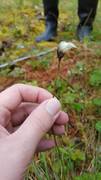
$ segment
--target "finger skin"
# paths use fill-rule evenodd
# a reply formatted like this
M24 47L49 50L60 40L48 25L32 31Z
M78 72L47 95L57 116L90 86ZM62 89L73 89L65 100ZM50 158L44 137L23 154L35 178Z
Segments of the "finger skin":
M17 85L14 85L10 87L4 91L0 93L0 106L2 106L6 108L10 111L14 110L18 105L20 105L21 102L33 102L40 103L47 99L52 98L52 93L51 95L48 91L38 87L34 87L30 85L19 84L15 84Z
M65 130L64 126L62 125L56 125L54 124L51 130L51 133L56 135L60 135L64 134Z
M9 135L9 133L4 127L0 125L0 139L5 137Z
M18 118L20 118L20 127L14 132L10 134L8 133L10 132L5 131L4 127L0 129L1 131L1 135L0 144L0 169L3 169L0 174L0 179L5 180L18 180L22 179L23 175L33 156L33 155L36 151L45 150L50 148L54 146L54 142L50 140L46 141L41 141L46 132L47 133L52 126L54 130L54 132L60 133L64 131L62 124L64 124L68 121L68 117L62 112L60 112L61 107L60 103L56 98L52 98L52 95L45 90L40 88L19 84L17 84L8 89L1 93L0 94L0 107L2 107L12 114L10 114L10 117L13 113L12 119L16 122L17 115L19 112ZM30 105L26 107L25 108L23 104L22 106L22 101L24 103L28 102L29 103L38 103L38 106L34 109ZM11 126L8 126L9 130L11 131ZM16 115L14 118L14 110ZM24 122L21 120L24 118ZM24 111L28 112L26 114ZM27 114L28 116L26 119ZM11 122L10 119L9 122ZM14 171L11 170L13 169Z
M12 112L12 122L13 126L19 126L23 121L24 123L24 121L33 110L37 107L38 107L39 104L37 103L21 103L21 104L14 112L13 114ZM56 119L55 124L58 125L65 125L68 121L69 120L68 116L65 112L61 111Z
M55 118L53 117L57 115L60 110L60 103L58 103L58 107L56 109L56 113L54 116L52 115L48 111L46 107L47 107L48 101L50 102L52 101L53 103L54 99L55 98L52 98L49 100L47 100L42 103L33 111L32 112L28 117L26 120L18 130L14 133L19 137L21 136L23 138L19 140L23 140L26 141L29 137L30 142L32 145L33 146L32 142L33 142L34 139L34 146L38 143L39 140L40 142L40 137L41 139L43 135L51 128L55 121ZM57 103L57 100L56 101Z
M21 123L25 122L24 121L31 113L39 104L35 103L21 103L21 104L12 114L12 119L11 120L14 127L21 125Z
M40 152L48 150L54 147L55 147L55 142L52 140L41 140L37 147L36 152Z
M66 113L62 111L59 113L59 115L56 120L55 123L55 124L59 125L63 125L67 123L69 121L69 117L68 117L67 113Z
M0 179L6 180L20 180L28 165L30 163L34 153L35 153L38 146L42 138L45 134L52 126L53 125L55 120L54 117L60 110L60 106L61 108L59 101L58 101L53 98L51 98L51 99L42 103L33 111L32 112L20 127L17 131L10 135L6 137L5 141L0 141L0 147L1 145L0 154L3 154L3 157L1 157L0 164L0 168L2 168L2 164L6 173L4 173L4 170L0 175ZM7 162L11 163L10 164L10 166L7 166ZM14 171L11 170L14 169Z

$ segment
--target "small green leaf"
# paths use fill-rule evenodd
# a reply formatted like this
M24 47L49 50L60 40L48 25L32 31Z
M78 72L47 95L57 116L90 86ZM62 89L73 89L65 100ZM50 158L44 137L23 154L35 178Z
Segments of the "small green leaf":
M99 106L100 108L101 104L101 98L94 98L96 99L92 99L94 100L92 101L94 105Z
M101 69L97 69L93 71L92 72L90 76L90 85L94 86L98 86L101 85Z
M76 103L72 104L72 106L77 112L81 112L84 108L84 104L80 103Z
M74 103L75 99L76 101L77 95L75 94L70 92L66 92L68 93L64 94L64 102L70 104Z
M84 152L83 152L78 149L76 151L72 153L71 157L73 161L80 160L80 161L84 161L85 160L85 156Z
M98 121L95 126L96 130L101 133L101 121Z

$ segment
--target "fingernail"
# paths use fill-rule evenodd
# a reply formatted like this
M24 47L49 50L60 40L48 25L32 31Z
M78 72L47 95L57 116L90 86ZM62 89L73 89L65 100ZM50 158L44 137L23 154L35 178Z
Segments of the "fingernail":
M52 98L47 102L46 107L47 112L52 116L54 116L60 111L61 105L57 98L53 97L55 98Z

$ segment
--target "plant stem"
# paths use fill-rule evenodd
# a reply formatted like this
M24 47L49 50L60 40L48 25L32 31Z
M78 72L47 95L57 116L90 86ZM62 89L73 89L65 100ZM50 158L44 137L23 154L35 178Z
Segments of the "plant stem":
M60 152L57 140L55 134L54 136L54 132L53 131L53 136L56 147L57 152L59 157L60 163L61 168L62 166L62 168L64 172L64 164L61 156L61 152ZM61 58L58 58L58 63L57 74L57 78L61 77L60 76L60 70ZM65 180L65 174L63 171L62 177L63 180ZM54 88L55 90L55 87Z
M58 67L57 76L60 77L60 68L61 62L61 58L58 58Z

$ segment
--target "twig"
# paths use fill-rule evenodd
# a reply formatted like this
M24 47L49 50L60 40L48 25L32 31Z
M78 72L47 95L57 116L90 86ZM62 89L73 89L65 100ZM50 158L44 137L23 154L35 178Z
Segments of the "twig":
M49 53L50 53L56 50L58 48L55 47L53 48L48 50L40 53L36 55L30 55L16 59L11 62L11 61L7 63L2 64L0 65L0 69L6 68L6 67L10 66L15 65L20 62L29 60L30 59L34 60L32 59L35 58L39 58L48 54Z

